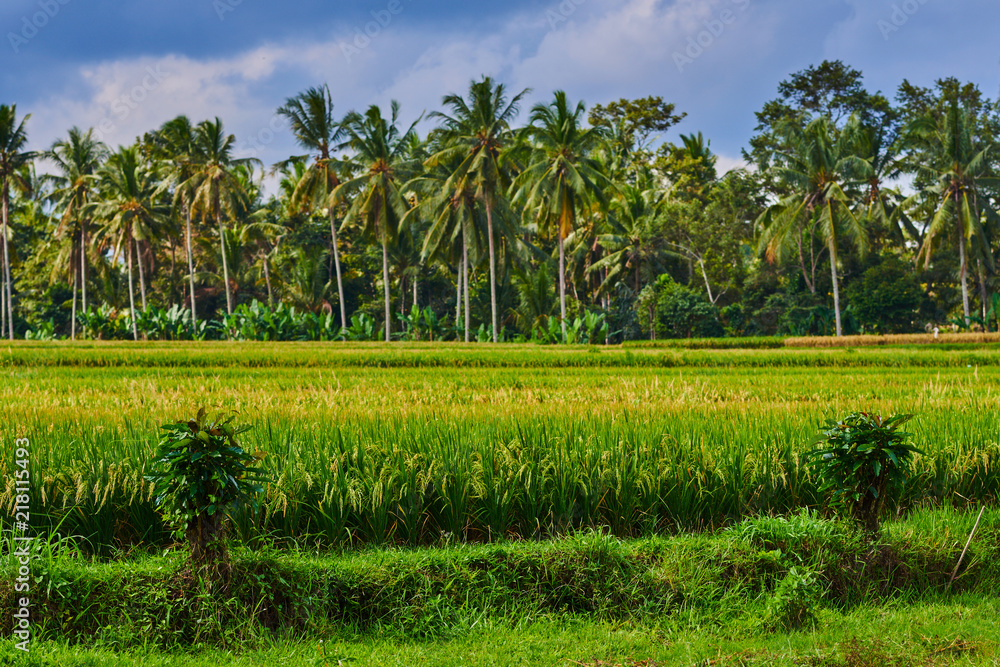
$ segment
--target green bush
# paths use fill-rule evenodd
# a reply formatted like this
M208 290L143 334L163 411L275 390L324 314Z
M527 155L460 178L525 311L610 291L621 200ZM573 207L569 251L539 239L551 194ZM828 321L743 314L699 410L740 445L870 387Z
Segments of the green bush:
M885 259L879 264L866 270L859 280L852 282L846 291L851 308L866 331L884 334L914 332L917 328L913 325L923 296L912 267L898 258L892 257Z
M906 442L910 434L899 430L900 426L911 419L914 415L897 415L884 419L880 415L856 411L839 421L828 421L821 437L823 443L820 449L809 454L810 464L818 468L822 481L820 492L832 492L835 506L848 508L853 517L873 534L878 532L880 512L888 502L898 497L908 476L912 454L920 451Z
M263 457L246 454L235 437L251 427L237 428L231 425L234 418L207 420L203 407L195 419L164 425L165 434L159 444L153 471L144 477L154 484L155 505L164 513L165 521L173 527L178 538L185 537L190 545L192 564L209 574L228 573L228 559L223 540L226 532L227 510L238 502L256 506L257 496L264 490L260 483L267 481L262 471L248 466Z
M799 629L809 624L814 624L816 619L816 611L824 593L816 572L804 567L792 567L779 584L768 602L766 616L766 624L774 629L789 630Z
M700 293L690 288L677 283L667 275L662 275L657 281L656 318L657 335L666 338L710 338L723 336L725 332L720 321L718 308L712 304Z

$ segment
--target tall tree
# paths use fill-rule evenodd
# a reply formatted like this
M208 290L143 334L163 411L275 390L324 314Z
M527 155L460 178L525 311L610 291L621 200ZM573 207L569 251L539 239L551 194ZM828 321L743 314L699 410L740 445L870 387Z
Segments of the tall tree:
M189 180L195 172L195 165L199 162L198 147L193 126L188 118L182 115L164 123L157 131L147 135L145 141L150 150L151 157L160 161L165 165L166 177L161 184L161 188L174 188L174 205L179 206L185 225L185 245L187 258L190 305L193 325L197 331L197 315L192 227L194 183Z
M287 99L285 105L278 109L278 113L289 119L293 131L300 146L315 153L315 159L297 185L293 194L293 205L307 205L316 204L327 207L330 223L332 252L335 267L342 328L347 326L346 309L337 237L336 208L328 204L329 196L341 182L332 153L344 147L345 128L334 120L332 101L328 86L324 84L321 88L310 88L295 97Z
M382 268L385 305L385 342L391 341L391 308L388 258L390 244L395 242L400 222L407 212L408 204L398 186L417 165L409 159L410 145L418 119L404 132L398 127L399 105L394 99L391 104L390 118L386 119L377 105L370 106L364 115L352 111L342 120L353 154L353 159L362 170L362 174L341 183L330 196L329 206L333 207L345 201L349 193L359 189L344 218L343 225L356 224L361 227L363 236L381 243L383 257Z
M7 310L6 315L9 340L14 339L13 321L10 234L9 223L10 193L12 185L20 188L26 184L20 172L22 167L34 159L36 153L24 150L27 143L26 124L30 114L17 121L16 105L0 105L0 214L0 231L3 237L3 286Z
M624 98L611 102L606 105L597 104L591 108L587 118L591 126L604 128L606 132L610 151L620 157L619 161L610 161L610 169L626 168L631 164L634 158L646 152L655 138L683 120L687 113L675 113L675 104L664 102L660 96L649 96L645 98L631 100Z
M470 260L470 249L473 255L473 262L478 264L481 232L486 226L482 213L483 209L478 205L475 186L469 179L453 178L465 160L465 156L453 151L450 155L441 156L437 153L426 161L424 173L408 185L416 188L423 193L418 208L407 212L406 223L419 209L430 219L430 226L423 238L422 255L424 260L454 261L457 266L456 279L457 298L456 309L456 323L463 322L465 343L471 340L471 307L469 286Z
M861 253L867 249L867 235L859 217L854 214L855 196L850 187L870 173L870 165L855 154L855 132L849 128L837 134L826 116L820 116L803 129L795 122L785 123L782 129L782 141L789 149L776 152L781 166L777 168L779 180L790 193L768 208L757 220L760 231L758 250L771 258L779 257L784 249L797 242L801 251L802 229L812 229L825 241L829 250L837 337L842 335L838 272L838 246L842 235L849 237Z
M214 121L203 121L196 126L194 132L194 144L196 148L193 164L193 174L179 187L192 189L191 208L194 213L200 213L204 221L215 221L218 229L228 314L232 314L234 306L230 281L223 217L235 218L243 207L247 195L235 170L238 165L260 164L255 158L234 158L232 154L235 143L234 134L225 135L221 119L215 117Z
M152 240L158 228L168 217L169 207L162 202L156 172L143 160L138 146L123 147L110 156L100 171L99 197L93 208L94 216L101 224L94 240L104 247L113 246L112 261L116 261L120 251L125 250L128 275L129 299L134 340L138 340L137 311L135 306L133 268L133 246L138 249L140 240Z
M512 186L514 201L521 203L534 212L541 222L556 224L559 253L559 288L563 338L566 339L565 240L575 227L578 214L590 201L606 204L605 188L611 185L600 167L600 163L590 155L601 143L603 131L600 127L584 127L585 106L581 101L572 109L564 91L556 91L554 101L548 104L537 104L531 111L530 124L526 131L532 142L532 150L528 165L517 177Z
M958 244L960 280L965 321L969 323L970 309L967 279L968 268L967 245L974 238L982 255L992 267L993 259L982 223L983 216L995 224L1000 217L990 204L990 199L983 188L1000 188L1000 179L988 176L990 145L980 146L974 131L974 123L968 111L960 106L957 99L953 99L940 122L928 115L913 122L910 128L912 138L929 141L933 151L931 158L916 165L917 173L930 183L923 193L936 201L935 212L927 230L917 258L924 257L925 267L929 265L935 243L949 231L954 234Z
M602 278L598 293L607 294L616 284L632 279L634 292L638 293L641 288L640 282L642 262L650 254L655 251L659 243L658 235L651 233L658 217L662 214L666 193L663 189L655 187L646 180L640 186L622 185L620 195L611 202L610 212L605 221L604 232L598 236L598 241L607 252L605 256L591 266L590 271L601 272Z
M449 112L432 112L429 117L441 119L442 123L440 135L445 148L429 159L432 164L456 155L463 157L446 188L457 191L464 189L464 182L471 183L486 212L490 270L492 341L498 341L499 329L496 290L496 245L494 219L500 199L509 184L510 171L505 167L501 158L503 151L515 139L510 124L517 116L521 100L530 91L525 89L508 100L505 86L488 77L471 82L467 99L455 94L446 95L441 102Z
M883 119L893 114L889 101L879 93L868 93L863 84L863 73L838 60L821 62L795 73L778 85L778 97L766 103L756 115L758 123L755 134L749 141L752 150L743 152L744 158L764 169L772 162L775 150L789 150L788 146L783 142L784 128L790 121L804 126L820 116L826 117L833 127L840 128L852 116L857 115L865 125L879 124Z
M73 273L74 296L73 300L74 308L71 336L75 340L76 321L75 314L77 275L79 276L82 294L82 311L87 311L87 261L89 214L98 170L108 155L107 147L94 137L92 128L85 132L74 126L69 132L67 138L56 141L44 157L54 162L61 173L53 178L56 188L53 194L57 209L61 210L60 225L57 233L69 235L73 240L78 238L79 250L79 262L78 271L73 258L76 253L71 253L70 262Z

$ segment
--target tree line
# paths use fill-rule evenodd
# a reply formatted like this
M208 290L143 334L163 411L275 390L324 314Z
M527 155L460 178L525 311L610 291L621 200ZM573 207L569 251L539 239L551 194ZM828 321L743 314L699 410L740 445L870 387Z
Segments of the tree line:
M2 207L2 332L8 337L169 338L531 340L542 342L608 342L659 337L895 333L941 326L988 329L1000 321L996 284L998 107L975 86L949 77L926 89L903 80L893 99L865 89L862 73L838 61L827 61L789 76L760 111L743 157L748 166L719 175L709 141L699 133L665 136L687 116L658 96L586 106L557 90L549 101L522 110L526 94L484 76L411 125L401 124L398 103L338 115L328 86L313 87L287 99L277 112L287 120L302 153L272 165L236 156L236 139L217 118L195 123L181 115L126 146L106 147L91 129L74 128L45 151L27 151L29 115L19 115L16 105L0 105L0 203ZM269 173L279 186L266 197L262 183ZM434 125L424 136L417 131L422 120ZM52 174L37 173L44 160Z

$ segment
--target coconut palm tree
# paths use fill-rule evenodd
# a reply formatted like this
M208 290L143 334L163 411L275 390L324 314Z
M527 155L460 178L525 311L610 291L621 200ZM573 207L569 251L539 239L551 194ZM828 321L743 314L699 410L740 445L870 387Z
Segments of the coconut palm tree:
M218 228L225 291L227 303L227 314L232 315L234 305L231 290L223 220L225 216L234 219L245 207L246 193L235 170L239 165L260 164L256 158L234 158L232 154L235 142L234 134L225 135L221 119L215 117L214 121L203 121L194 128L194 143L195 149L192 161L192 175L179 186L191 192L190 206L193 214L200 214L204 221L214 220Z
M297 184L291 201L294 206L326 206L330 220L331 244L336 275L342 327L347 327L345 300L337 238L336 208L328 205L329 196L341 182L338 172L338 162L334 160L332 153L344 147L345 130L342 124L335 121L333 115L333 105L328 86L324 84L321 88L310 88L295 97L287 99L285 105L277 109L279 114L289 119L293 131L300 146L315 153L314 160Z
M182 115L164 123L157 131L147 135L145 143L150 147L151 157L160 161L165 167L165 176L160 187L164 189L174 188L174 205L179 207L185 222L185 245L187 257L190 304L193 325L197 328L197 311L195 291L195 275L192 232L193 186L191 179L195 172L195 165L201 161L193 127L189 119Z
M344 218L343 225L359 225L363 237L381 243L383 259L383 282L385 305L385 341L391 341L391 313L388 257L390 244L395 242L400 222L408 210L408 204L399 187L400 181L416 169L417 163L409 158L414 128L419 119L404 132L398 127L399 105L394 99L391 104L390 118L386 119L377 105L370 106L364 115L353 111L344 117L343 124L351 148L354 152L353 158L363 173L338 185L331 195L328 203L331 208L345 201L349 193L357 191Z
M27 184L20 172L22 167L31 162L37 154L24 150L27 143L26 124L30 114L17 121L16 105L0 105L0 215L0 232L2 236L3 270L3 287L9 340L13 340L12 278L10 268L9 211L11 186L24 189Z
M110 156L99 172L99 187L97 199L93 206L93 215L100 225L95 235L95 241L101 248L113 247L112 262L116 262L121 250L125 250L128 275L129 299L134 340L138 340L137 315L135 304L132 247L139 249L139 241L151 240L169 215L169 207L163 203L155 170L142 159L138 146L122 147Z
M785 249L798 239L805 228L815 232L826 245L829 251L837 337L842 335L838 272L838 248L842 235L850 238L860 253L866 252L868 240L863 224L863 217L855 215L852 209L860 198L852 188L871 173L871 166L855 153L856 137L846 129L836 135L830 121L824 117L818 117L803 128L793 123L786 123L782 128L786 149L776 152L779 162L778 177L790 193L768 208L757 220L759 235L758 250L771 258L780 257Z
M854 133L856 154L867 162L870 168L863 184L862 205L868 223L889 231L899 245L905 246L907 239L920 240L920 233L913 224L903 205L906 198L898 189L887 185L901 177L904 164L898 153L899 142L894 137L888 124L884 122L877 125L862 125L855 116L849 120L845 130Z
M268 305L274 307L274 298L271 275L271 265L272 259L279 246L281 238L288 230L282 225L269 222L260 216L254 216L254 221L240 227L238 231L241 246L253 250L251 269L255 271L258 264L260 265L260 274L263 276L268 295Z
M531 153L529 163L512 184L513 200L531 210L540 223L556 225L559 253L559 288L563 338L566 339L565 239L576 228L578 214L593 201L604 206L607 202L604 190L612 185L592 153L601 146L604 130L598 127L583 127L585 106L581 101L572 109L564 91L556 91L554 100L548 104L538 104L532 109L526 134L531 140Z
M51 178L56 188L52 194L58 210L62 211L57 234L79 239L79 272L74 261L75 252L70 254L70 264L73 275L73 311L71 327L71 338L75 340L76 318L77 282L78 275L82 294L82 311L87 311L87 260L89 213L98 170L108 155L108 147L94 137L92 128L85 132L74 126L69 132L67 138L56 141L45 154L46 158L54 162L61 173Z
M494 220L500 199L509 185L509 170L504 166L502 157L505 147L513 143L515 136L509 124L516 118L522 98L530 92L527 88L509 99L503 84L496 83L488 76L471 83L467 99L455 94L444 96L442 104L449 109L448 113L432 112L429 117L440 119L443 123L439 135L444 148L429 159L432 165L456 155L462 158L452 176L453 183L448 184L448 190L458 191L464 189L463 182L472 184L477 198L485 208L487 221L490 271L492 328L493 343L498 341L498 316L496 290L496 260Z
M470 320L469 263L470 245L475 243L473 260L478 257L480 229L480 222L482 207L478 207L475 186L467 179L452 178L466 158L454 151L450 156L429 159L425 164L425 172L406 186L418 188L423 194L418 207L408 212L404 223L419 211L428 217L430 225L425 235L421 253L424 260L439 260L446 263L454 261L457 266L456 285L457 290L456 323L463 321L465 342L470 342L471 328ZM462 305L464 296L464 318Z
M655 250L656 236L650 233L655 222L663 212L667 191L643 179L639 185L619 185L620 194L610 203L610 214L604 219L604 231L596 237L598 242L608 253L589 268L590 272L603 272L603 278L597 293L606 295L615 285L632 277L634 290L637 294L641 287L641 271L643 260Z
M932 159L915 165L918 175L931 182L922 194L936 200L935 211L927 230L917 258L923 257L927 267L936 242L949 231L956 236L959 253L959 269L965 321L969 323L970 311L967 279L968 268L967 245L970 240L976 240L980 253L992 265L993 259L982 223L983 216L994 223L1000 218L982 188L1000 188L1000 179L986 176L991 146L980 147L974 132L974 123L968 111L960 107L957 100L953 100L939 123L929 116L919 119L909 128L911 137L928 141L933 152Z

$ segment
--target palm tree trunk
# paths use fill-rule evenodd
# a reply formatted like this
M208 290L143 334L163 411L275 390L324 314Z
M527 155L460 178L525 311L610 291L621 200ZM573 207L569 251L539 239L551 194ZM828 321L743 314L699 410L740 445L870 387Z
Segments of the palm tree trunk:
M490 273L491 302L493 338L495 344L498 340L498 318L496 293L495 256L493 232L492 217L492 208L489 200L487 197L486 206L487 219L488 225Z
M386 232L383 229L382 239L383 261L383 275L385 308L385 342L391 342L391 314L388 264L387 239Z
M187 204L184 205L186 224L186 246L189 274L189 280L192 322L195 331L197 331L197 321L195 297L195 289L193 259L192 244L191 221L191 212Z
M7 180L5 179L2 190L2 222L4 274L4 284L6 304L7 327L10 341L14 340L13 326L12 297L10 263L10 253L8 241L9 195L9 185Z
M128 285L130 305L130 314L132 325L134 340L138 342L137 319L135 309L133 271L132 248L132 244L127 242L126 245L128 256L127 260L128 278Z
M273 308L273 294L271 281L269 271L267 255L265 254L263 258L263 264L265 280L268 293L268 303L269 307Z
M413 291L413 305L418 307L418 291L419 283L418 276L414 274L412 287Z
M339 252L337 243L335 215L332 205L329 210L333 255L336 274L341 316L341 327L346 329L346 309L339 256Z
M81 304L82 310L85 314L87 310L87 238L86 219L81 224Z
M7 315L6 298L6 279L2 268L0 268L0 336L2 336L7 327L6 326ZM5 256L4 252L0 251L0 256Z
M461 257L458 262L456 282L457 293L456 308L456 317L455 322L457 328L460 325L462 313L462 286L463 264Z
M970 311L967 278L966 241L964 231L960 224L959 231L960 276L961 283L965 326L968 327L970 322Z
M464 320L465 330L465 342L470 343L471 312L470 297L470 287L469 280L470 272L468 254L468 244L466 238L466 229L463 225L463 269L464 275L463 279L465 304L465 316Z
M147 304L145 279L140 242L137 238L135 241L136 249L136 257L140 282L140 288L143 311L145 312L148 308Z
M559 259L559 279L560 307L563 343L565 344L567 340L566 309L565 276L565 258L564 239L560 228L558 231Z
M215 195L214 210L219 230L224 276L224 282L227 305L227 313L231 316L233 311L232 298L230 289L228 265L223 226L219 207L218 194Z
M405 281L405 276L400 276L400 287L401 293L400 306L401 310L400 311L401 315L406 316L406 293L407 293Z
M986 325L987 301L988 297L987 294L986 277L981 258L977 258L978 271L981 303L981 316L983 320L984 332L988 329Z
M78 275L75 267L73 267L73 296L71 314L71 340L75 341L76 321L78 286Z
M836 263L837 259L835 239L832 233L829 242L831 269L834 303L836 330L836 334L838 337L842 336L842 331L841 314L839 300L839 284Z

